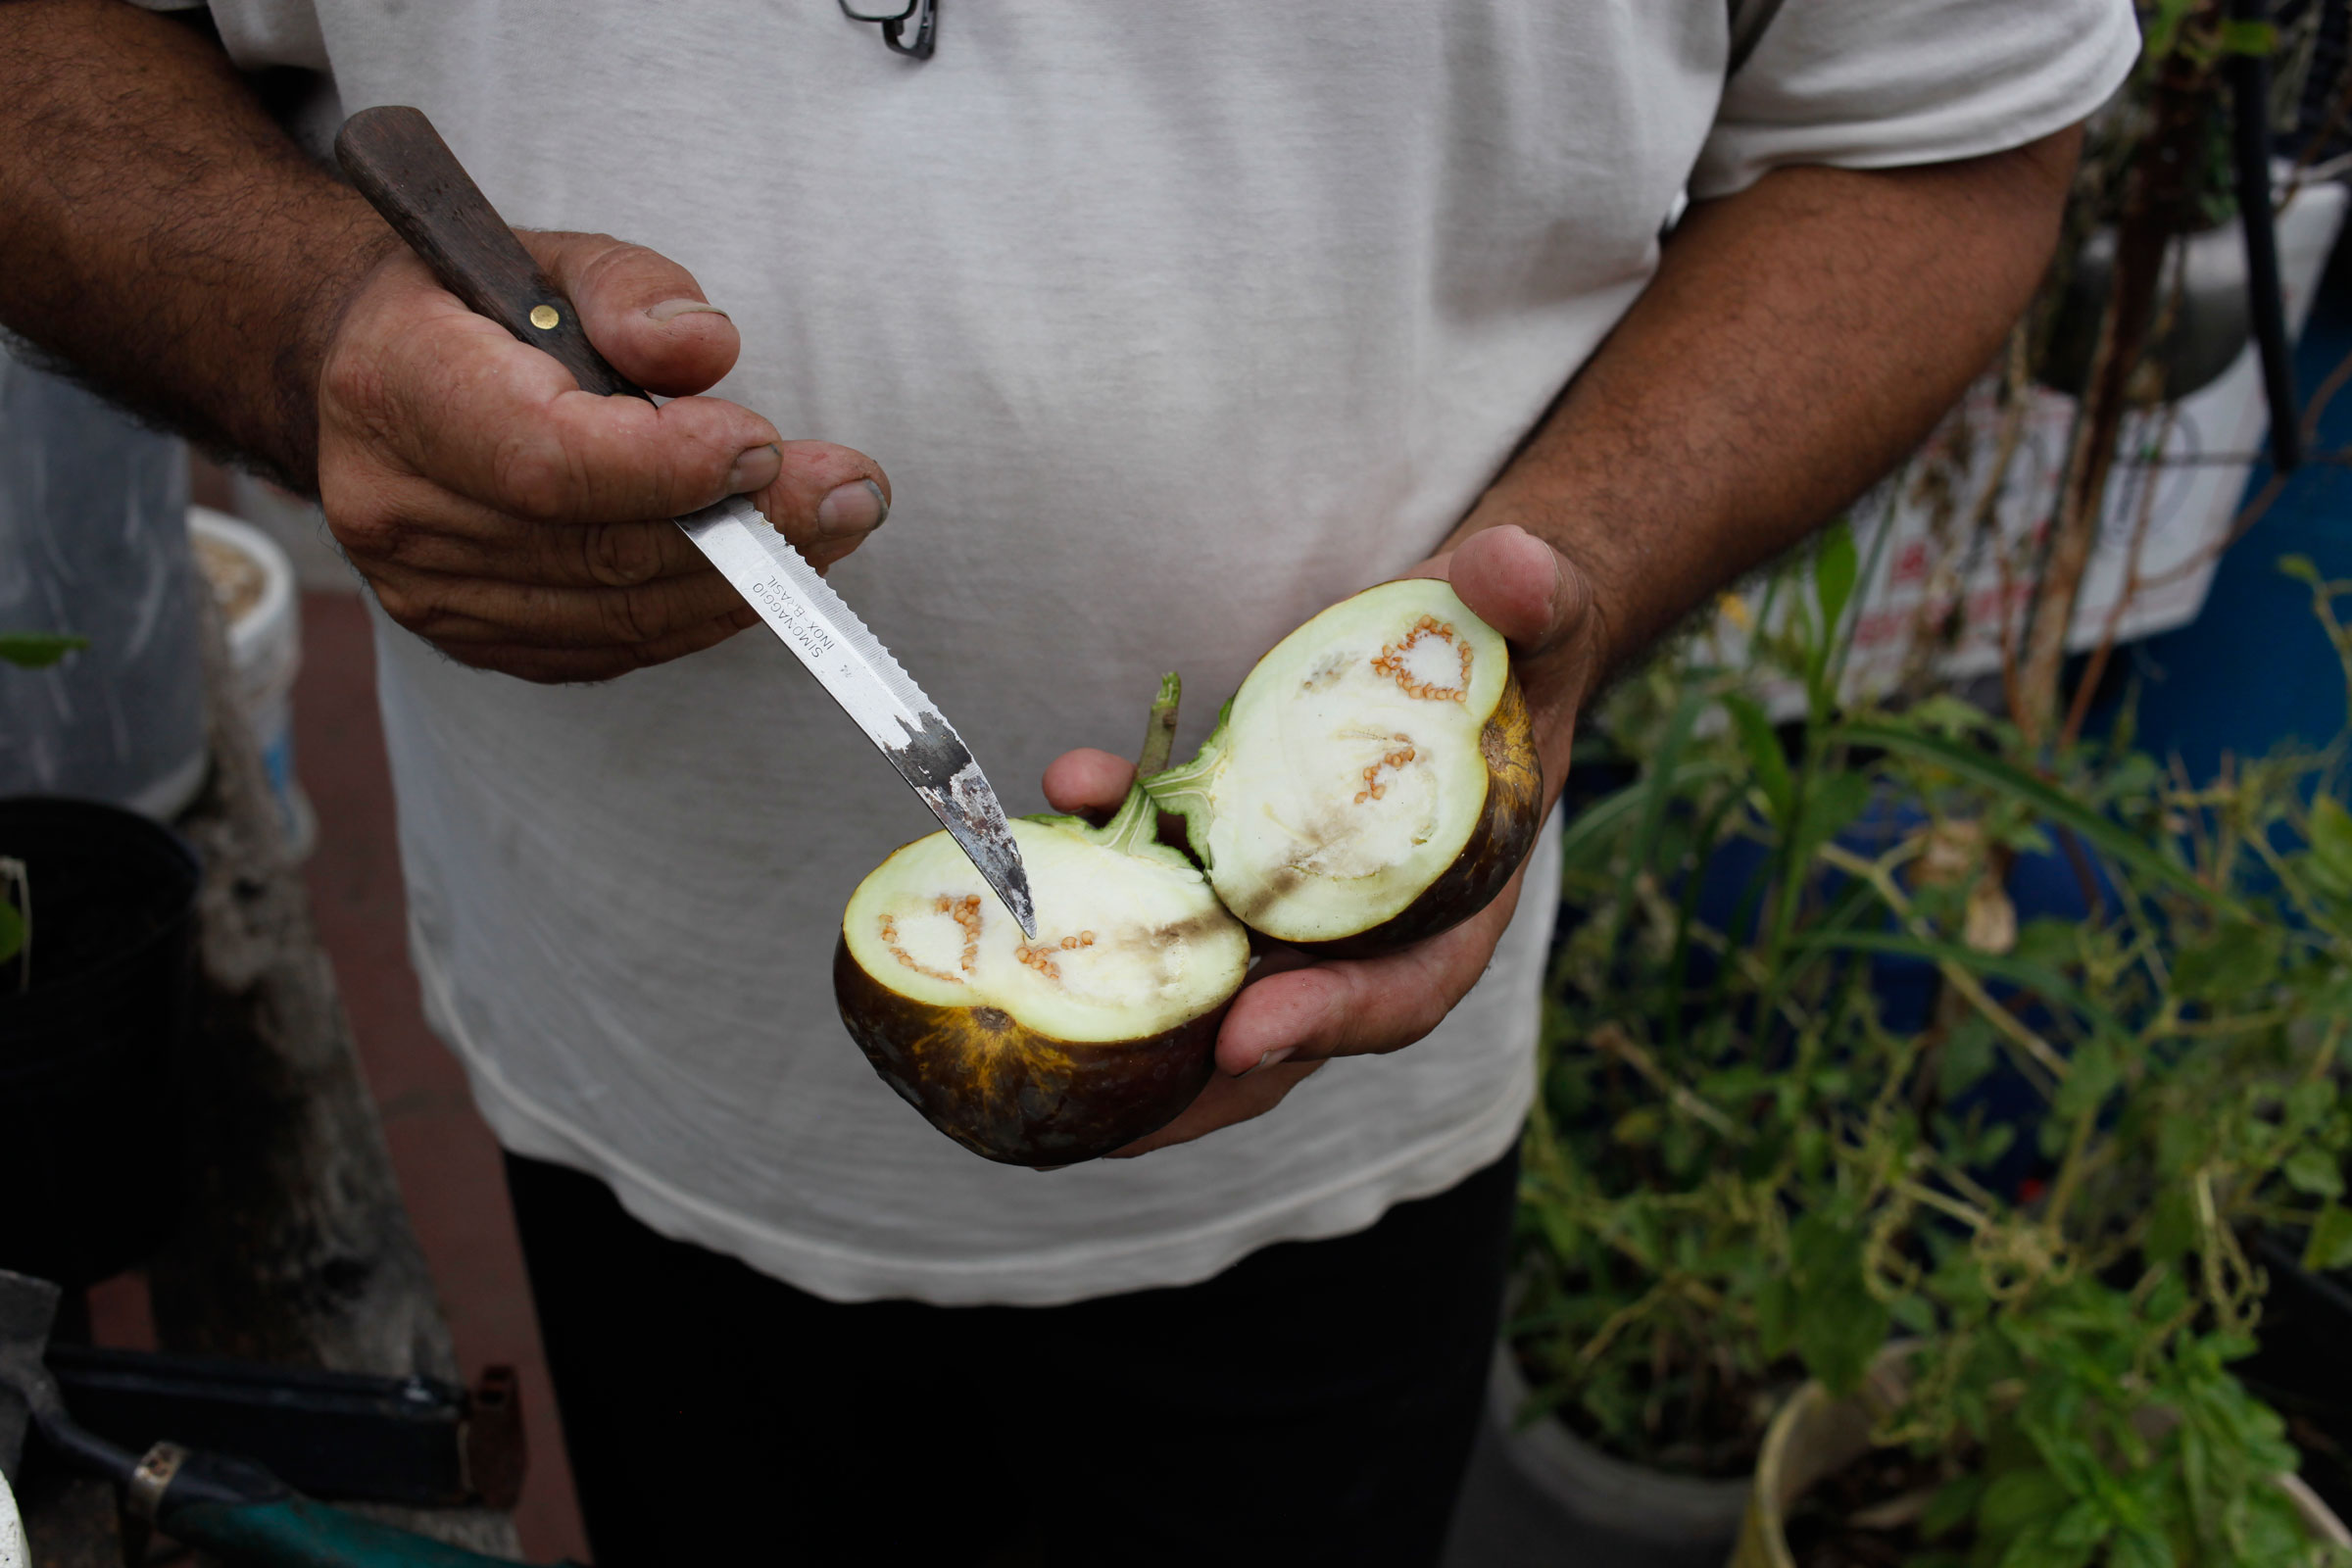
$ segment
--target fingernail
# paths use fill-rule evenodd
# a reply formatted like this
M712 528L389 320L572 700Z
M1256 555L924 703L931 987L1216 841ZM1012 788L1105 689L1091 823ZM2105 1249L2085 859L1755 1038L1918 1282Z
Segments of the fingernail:
M781 453L778 444L771 443L745 450L735 462L726 480L728 495L745 494L762 489L775 479L781 468Z
M1280 1064L1291 1057L1295 1054L1296 1047L1283 1047L1271 1050L1263 1054L1255 1064L1239 1076L1245 1077Z
M822 500L815 514L816 532L820 537L839 539L864 534L881 525L888 515L889 505L878 485L870 480L860 480L836 488Z
M682 315L701 313L712 314L731 320L726 312L704 301L688 299L675 299L660 302L648 308L645 314L658 322L666 322Z

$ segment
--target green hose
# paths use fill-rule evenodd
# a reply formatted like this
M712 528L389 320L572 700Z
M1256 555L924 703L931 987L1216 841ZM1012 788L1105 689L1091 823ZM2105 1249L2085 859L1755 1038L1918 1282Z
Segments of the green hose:
M517 1568L511 1560L482 1555L290 1494L270 1501L240 1503L193 1501L167 1510L158 1523L173 1539L215 1554L239 1568Z

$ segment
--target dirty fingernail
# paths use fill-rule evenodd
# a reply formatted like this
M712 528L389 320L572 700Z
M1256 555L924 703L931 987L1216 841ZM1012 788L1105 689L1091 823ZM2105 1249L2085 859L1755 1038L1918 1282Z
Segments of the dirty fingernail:
M781 454L779 445L770 443L743 451L735 462L726 480L728 494L746 494L761 489L774 480L781 468Z
M1283 1047L1271 1050L1263 1054L1255 1064L1240 1075L1245 1077L1280 1064L1290 1058L1295 1053L1296 1047Z
M731 320L726 312L704 301L688 299L675 299L660 302L648 308L645 314L658 322L666 322L682 315L701 313L712 314Z
M815 516L816 532L820 537L841 538L863 534L881 525L888 515L889 505L878 485L870 480L861 480L841 486L828 494L818 506Z

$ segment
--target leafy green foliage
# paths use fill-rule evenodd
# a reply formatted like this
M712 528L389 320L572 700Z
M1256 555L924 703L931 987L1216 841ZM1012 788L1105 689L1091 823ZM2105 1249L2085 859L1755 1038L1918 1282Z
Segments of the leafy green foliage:
M1798 1217L1790 1233L1790 1279L1794 1327L1793 1344L1808 1369L1834 1393L1842 1396L1857 1392L1877 1353L1884 1347L1891 1321L1890 1305L1871 1290L1867 1236L1824 1213L1814 1212Z
M2003 722L1943 698L1898 711L1815 710L1792 732L1774 729L1749 677L1684 663L1623 693L1610 723L1642 767L1637 779L1571 823L1565 897L1577 910L1552 973L1541 1094L1527 1141L1512 1340L1541 1405L1617 1452L1674 1469L1738 1474L1779 1399L1804 1376L1852 1391L1899 1333L1910 1389L1877 1435L1938 1456L1948 1476L1922 1527L1954 1568L2034 1565L2239 1565L2309 1560L2291 1511L2269 1478L2294 1463L2278 1422L2228 1370L2253 1347L2264 1282L2245 1246L2250 1228L2303 1235L2312 1266L2352 1266L2345 1162L2352 1139L2352 816L2338 804L2345 748L2260 760L2196 788L2128 749L2084 744L2038 752ZM2090 915L2020 922L2007 898L2008 871L2027 853L2075 865ZM1817 616L1767 650L1788 679L1825 679L1817 645L1852 581L1825 553L1810 567ZM1924 1027L1893 1028L1872 981L1893 965L1929 978L1936 994ZM1992 1088L2032 1112L1993 1115Z
M68 655L88 647L87 638L70 634L0 632L0 662L30 669L44 668L56 664Z
M8 978L20 992L28 985L27 958L23 957L30 940L28 870L24 861L15 857L0 855L0 965L7 965L16 971Z

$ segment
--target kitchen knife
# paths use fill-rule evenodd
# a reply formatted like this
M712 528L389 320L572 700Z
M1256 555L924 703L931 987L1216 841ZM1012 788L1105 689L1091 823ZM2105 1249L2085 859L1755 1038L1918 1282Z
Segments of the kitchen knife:
M956 730L884 647L784 537L744 497L730 497L675 521L854 720L937 816L1030 937L1037 933L1032 899L1018 851L996 794ZM336 140L337 157L357 187L455 295L523 342L551 354L591 393L648 396L615 371L591 345L576 313L506 225L422 113L407 106L367 109L349 118Z

